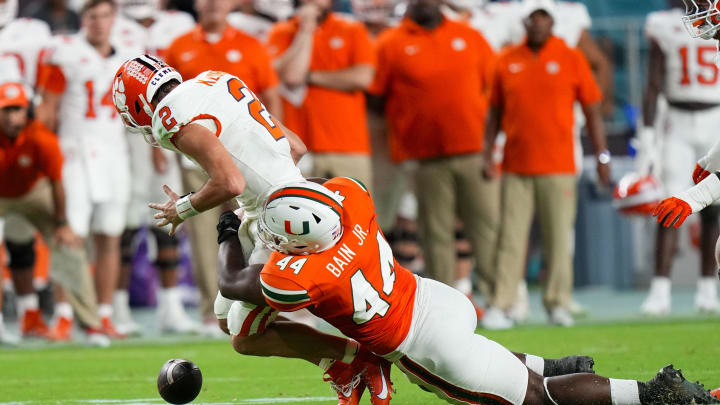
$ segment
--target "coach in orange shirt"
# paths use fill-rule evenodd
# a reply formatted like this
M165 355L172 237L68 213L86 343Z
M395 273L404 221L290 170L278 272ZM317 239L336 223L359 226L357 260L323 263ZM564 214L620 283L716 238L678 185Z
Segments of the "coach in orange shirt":
M350 176L358 179L368 186L372 185L369 136L366 119L365 100L363 92L371 83L375 69L375 56L367 30L362 23L350 20L330 11L332 0L300 0L301 6L290 20L277 24L270 33L268 44L274 63L284 87L286 114L286 124L301 137L313 155L313 174L322 177Z
M207 70L220 70L237 76L257 95L275 118L283 120L282 102L278 89L279 82L266 48L255 38L231 26L227 19L235 4L234 0L195 0L195 6L198 16L198 24L195 29L177 38L168 49L166 61L178 70L184 79L190 79ZM215 226L221 211L217 207L210 213L196 217L189 221L188 227L193 251L193 267L196 283L201 293L201 309L207 333L211 334L217 331L216 320L213 309L214 300L217 294L217 284L216 265L218 248L215 239ZM205 182L208 176L200 169L184 158L183 163L183 182L186 191L197 191Z
M582 105L587 121L588 132L598 159L597 169L600 183L607 186L609 182L609 157L600 110L602 94L592 75L588 62L580 52L571 48L560 39L552 35L554 4L553 0L534 0L523 3L523 17L528 39L523 43L508 49L500 56L495 76L486 144L492 144L501 125L507 135L503 165L501 219L494 304L486 313L482 323L486 326L498 328L511 327L512 323L505 315L515 301L518 284L523 276L530 227L536 207L542 232L545 263L549 274L544 295L544 304L553 324L572 326L573 320L568 308L573 284L572 253L572 240L577 201L573 133L573 104L578 100ZM493 165L486 165L485 172L490 178L496 175Z
M62 157L56 135L37 121L28 121L28 99L22 84L8 82L0 84L0 218L5 218L5 243L10 257L9 266L13 274L21 320L21 330L24 335L48 337L48 331L42 319L33 286L34 243L36 231L40 231L51 250L52 269L50 273L51 278L69 292L68 297L84 326L96 329L100 326L94 289L81 239L72 232L66 220L65 196L62 180ZM56 305L56 316L72 318L72 308L65 302Z
M491 48L480 34L466 24L442 17L439 0L411 0L408 5L407 14L398 27L388 29L378 39L378 71L370 92L385 98L385 113L389 125L391 156L394 161L418 160L419 164L415 177L419 207L418 218L426 269L430 277L450 285L455 285L456 254L454 232L457 212L464 225L464 230L471 243L481 281L490 281L498 223L499 181L483 179L481 174L483 142L487 104L494 58Z

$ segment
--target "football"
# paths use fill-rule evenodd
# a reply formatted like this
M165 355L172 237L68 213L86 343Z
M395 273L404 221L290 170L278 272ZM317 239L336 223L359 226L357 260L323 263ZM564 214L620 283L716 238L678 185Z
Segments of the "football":
M200 369L193 362L183 359L169 359L162 367L159 373L157 381L158 391L161 397L169 403L176 404L185 404L194 400L200 392L202 385L202 375Z

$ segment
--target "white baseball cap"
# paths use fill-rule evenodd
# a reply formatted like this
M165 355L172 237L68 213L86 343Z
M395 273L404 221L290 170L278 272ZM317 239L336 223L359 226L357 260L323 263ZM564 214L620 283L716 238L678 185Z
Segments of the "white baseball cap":
M556 5L554 0L523 0L522 7L522 19L526 19L536 11L541 10L546 11L554 20L556 15L555 13L556 9Z

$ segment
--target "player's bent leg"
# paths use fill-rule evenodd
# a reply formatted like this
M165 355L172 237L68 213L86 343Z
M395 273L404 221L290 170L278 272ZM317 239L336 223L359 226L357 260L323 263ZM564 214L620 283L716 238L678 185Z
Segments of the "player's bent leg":
M594 373L594 361L593 357L580 355L569 356L557 359L549 359L530 354L512 352L516 357L526 365L528 369L542 376L547 377L557 376L578 373Z

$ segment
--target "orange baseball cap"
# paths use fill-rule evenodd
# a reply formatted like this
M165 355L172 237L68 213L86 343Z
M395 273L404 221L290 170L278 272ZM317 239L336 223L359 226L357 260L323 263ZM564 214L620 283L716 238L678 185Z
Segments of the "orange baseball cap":
M0 84L0 108L11 106L27 107L30 104L25 90L22 84L14 82L8 82Z

